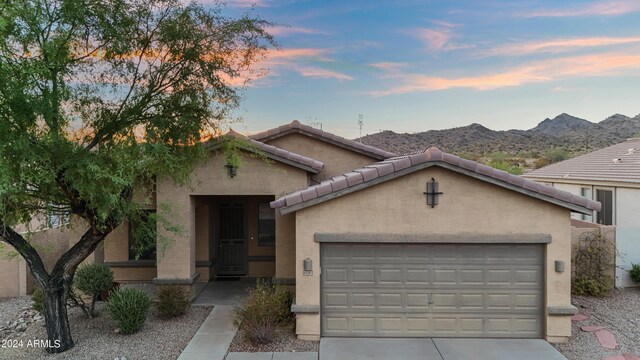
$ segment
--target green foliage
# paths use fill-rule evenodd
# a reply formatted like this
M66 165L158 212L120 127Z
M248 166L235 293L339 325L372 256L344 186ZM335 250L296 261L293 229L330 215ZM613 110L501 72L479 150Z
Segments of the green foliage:
M612 287L612 278L606 273L610 266L611 259L610 246L605 235L592 232L585 232L580 237L575 257L575 273L572 286L573 293L580 295L586 295L600 297L608 294L609 289Z
M135 255L135 259L139 259L141 256L146 255L155 258L157 242L157 228L158 216L157 212L142 211L129 219L130 224L129 229L131 237L130 250Z
M608 289L606 285L599 279L590 278L586 277L581 277L574 280L573 285L573 293L577 295L584 295L596 297L600 297L604 296L608 293Z
M191 304L188 293L183 287L177 286L163 286L159 288L157 293L158 301L157 307L160 317L166 319L181 316L185 314Z
M106 265L94 263L81 265L76 272L73 283L76 288L91 297L91 304L88 311L91 317L96 316L95 308L95 304L98 300L103 292L110 290L113 286L113 282L114 278L112 270Z
M259 280L254 288L250 291L249 295L244 303L235 307L234 312L235 314L234 323L243 334L246 339L253 343L263 344L272 342L277 334L276 330L281 327L292 328L295 321L295 316L290 310L293 300L293 295L291 291L280 285L272 285L263 280Z
M33 302L32 306L34 310L35 310L42 314L44 310L43 297L43 293L41 288L37 285L35 285L33 289L33 291L31 295L31 298Z
M569 155L566 150L559 148L553 148L555 149L550 149L545 152L545 158L549 160L550 163L554 163L559 162L565 160L569 158Z
M122 288L113 292L107 302L107 310L109 314L119 325L120 334L132 334L137 332L141 329L145 322L152 303L150 297L142 290L131 288Z
M629 270L629 274L632 280L636 283L640 283L640 264L632 264L632 267L630 271Z
M491 161L490 161L489 165L497 169L505 171L515 175L520 175L524 172L520 166L516 165L510 163L505 160L497 161L499 160L493 160Z

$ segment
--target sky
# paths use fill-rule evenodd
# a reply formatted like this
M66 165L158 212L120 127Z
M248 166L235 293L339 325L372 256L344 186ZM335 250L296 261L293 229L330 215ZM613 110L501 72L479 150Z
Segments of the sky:
M253 133L297 120L349 138L356 138L361 133L357 122L362 114L362 135L388 130L410 133L463 126L476 122L495 130L534 128L541 120L565 113L596 122L616 113L634 116L640 113L640 0L577 1L573 0L507 1L351 0L347 1L243 0L228 0L225 12L233 16L249 11L281 26L270 28L281 49L269 51L265 60L257 65L269 69L267 75L253 81L244 92L244 101L234 115L243 118L242 123L233 125L238 132Z

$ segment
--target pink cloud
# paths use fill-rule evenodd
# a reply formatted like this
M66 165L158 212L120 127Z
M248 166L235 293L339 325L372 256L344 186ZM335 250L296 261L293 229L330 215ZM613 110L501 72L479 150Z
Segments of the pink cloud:
M354 79L348 75L331 70L315 67L299 67L295 70L303 76L307 77L328 78L336 79L340 81L349 81Z
M519 86L534 83L549 82L565 78L599 76L616 76L625 74L629 69L637 72L640 68L640 54L610 53L612 54L596 54L570 57L539 61L492 73L461 77L437 77L420 74L397 74L395 77L398 84L386 90L370 92L374 96L382 96L415 92L435 91L456 88L468 88L478 90L490 90L508 87Z
M548 9L521 14L522 17L567 17L590 16L598 15L607 16L613 16L636 12L640 11L640 1L636 0L610 0L608 1L592 2L592 3L575 7L560 9Z
M599 47L605 46L627 44L640 42L640 37L589 37L587 38L579 38L559 39L544 41L525 42L521 43L503 45L487 51L482 54L486 56L505 55L525 55L535 53L558 53L571 51L582 48Z
M267 60L286 59L284 60L291 59L315 57L322 57L327 53L327 49L309 48L288 48L290 49L268 50L266 53L265 57Z
M417 36L424 41L428 49L433 51L437 51L444 50L450 41L452 36L450 29L445 28L441 29L422 29L418 30Z

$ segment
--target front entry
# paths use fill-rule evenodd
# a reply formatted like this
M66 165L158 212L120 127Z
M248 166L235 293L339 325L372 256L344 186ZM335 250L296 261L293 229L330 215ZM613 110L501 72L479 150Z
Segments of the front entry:
M218 276L242 276L247 275L247 254L246 219L245 204L240 202L219 203L219 230L217 240L218 253L216 265Z

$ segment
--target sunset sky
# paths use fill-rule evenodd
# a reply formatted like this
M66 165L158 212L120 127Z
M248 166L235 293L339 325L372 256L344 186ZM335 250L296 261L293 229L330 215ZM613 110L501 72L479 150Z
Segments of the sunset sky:
M616 112L635 117L640 111L640 0L582 1L478 1L466 0L438 1L416 0L382 1L375 0L333 1L227 0L227 14L236 15L245 11L253 11L265 19L290 26L271 29L282 49L271 52L263 65L271 70L268 75L254 82L245 92L245 100L236 114L244 119L244 123L233 127L242 132L256 132L297 119L304 123L321 122L324 129L349 138L358 137L358 115L362 113L364 121L363 135L387 129L399 132L414 132L463 126L476 122L496 130L532 128L543 119L565 112L592 121L600 121Z

